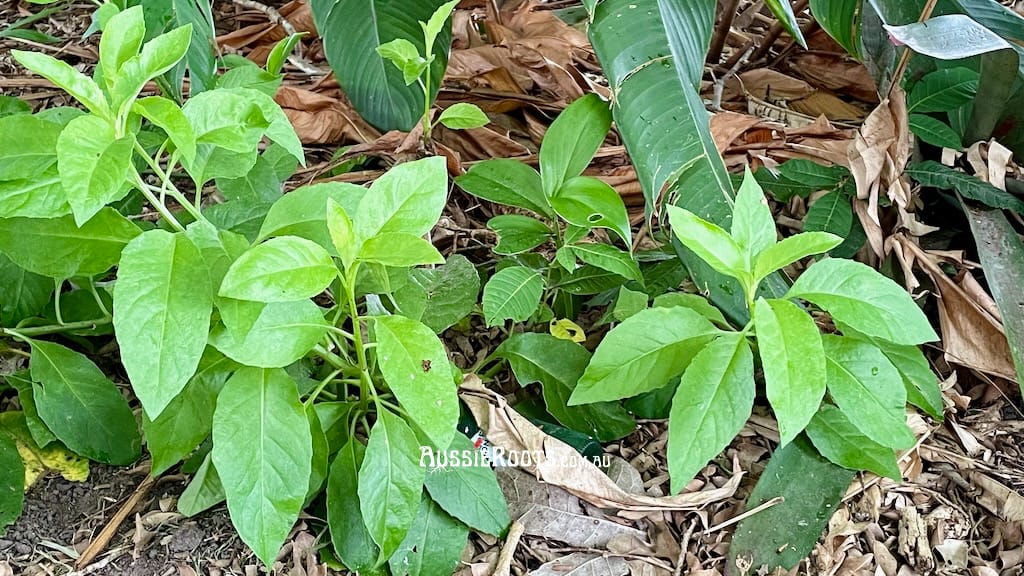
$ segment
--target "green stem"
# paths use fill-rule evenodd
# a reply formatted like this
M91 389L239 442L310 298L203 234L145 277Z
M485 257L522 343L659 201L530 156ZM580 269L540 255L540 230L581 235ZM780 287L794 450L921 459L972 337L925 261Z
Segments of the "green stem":
M309 408L321 393L326 386L338 375L343 371L340 369L336 369L320 382L316 389L309 395L304 404L306 408Z
M161 181L162 185L160 189L161 193L166 192L170 194L194 219L201 221L206 220L199 211L174 185L170 180L170 173L162 170L159 165L145 150L136 139L134 146L137 153L142 156L144 160L149 167L158 177ZM140 175L139 179L146 187L152 191L148 184L144 183Z
M89 277L88 282L88 287L96 302L101 312L103 312L107 317L112 316L111 312L107 308L105 304L99 294L96 286L94 278Z
M59 325L63 325L64 323L62 316L61 303L61 294L64 281L63 279L54 279L55 286L54 297L54 307L56 319Z
M112 323L112 317L105 318L51 325L14 329L4 328L0 328L0 336L12 337L22 339L29 337L68 332L76 330L87 329L92 329Z
M177 231L183 232L185 228L167 208L167 207L154 196L150 190L148 184L146 184L139 173L133 169L133 174L136 180L135 185L162 217Z
M369 372L369 366L362 336L362 319L359 315L355 297L355 279L357 275L359 266L357 262L346 273L345 284L344 288L352 322L354 344L360 376L360 407L365 409L371 395L375 398L375 392Z
M331 352L318 343L311 351L334 368L342 370L355 368L356 367L339 356Z

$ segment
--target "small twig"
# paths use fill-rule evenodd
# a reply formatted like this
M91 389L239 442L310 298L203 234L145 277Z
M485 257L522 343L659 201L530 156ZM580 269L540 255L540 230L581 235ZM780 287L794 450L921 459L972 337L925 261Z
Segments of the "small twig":
M725 528L739 522L744 519L785 501L785 497L777 496L750 510L709 528L705 532L705 534L710 534Z
M892 82L889 88L888 94L891 95L894 88L900 85L901 79L909 62L912 52L909 46L905 46L904 49L892 78ZM918 22L923 22L930 18L933 11L937 4L937 0L928 0L921 13Z
M722 7L722 16L715 29L707 57L705 61L710 64L717 64L719 60L734 19L735 18L740 0L726 0Z
M524 525L517 520L512 523L507 536L506 541L499 555L493 575L494 576L510 576L513 557L525 529Z
M681 576L690 539L695 528L696 527L697 519L693 519L690 523L680 543L680 551L676 562L676 566L673 572L673 576Z
M766 56L775 42L783 31L783 26L781 22L776 20L769 29L761 44L751 57L751 61L758 62ZM800 14L809 5L809 0L799 0L792 6L794 14Z
M151 476L147 476L139 485L133 493L118 510L98 535L83 552L75 563L75 567L80 570L92 562L106 547L124 521L135 509L154 484L156 480Z

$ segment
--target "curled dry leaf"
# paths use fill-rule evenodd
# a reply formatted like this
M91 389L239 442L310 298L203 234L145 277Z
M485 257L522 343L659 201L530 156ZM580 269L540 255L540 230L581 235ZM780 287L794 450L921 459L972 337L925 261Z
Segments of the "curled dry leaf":
M285 85L280 87L275 96L275 101L281 106L303 144L321 144L362 143L373 141L380 137L380 132L371 126L345 101L339 98L322 93Z
M514 410L501 396L485 388L477 375L466 375L460 390L460 396L469 408L492 444L509 452L516 451L539 455L530 465L521 467L544 482L556 485L598 507L634 511L675 510L695 510L733 496L744 472L738 472L721 487L702 491L658 498L627 493L592 463L567 444L547 435Z

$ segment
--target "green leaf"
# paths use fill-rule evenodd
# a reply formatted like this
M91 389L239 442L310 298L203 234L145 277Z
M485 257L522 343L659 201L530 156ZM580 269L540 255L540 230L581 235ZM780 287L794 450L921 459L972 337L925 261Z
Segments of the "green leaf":
M837 408L825 403L807 426L807 434L821 454L838 465L854 470L867 470L892 479L898 482L903 479L893 449L877 443L865 435Z
M408 416L438 448L446 447L450 443L459 415L457 388L448 369L448 357L444 346L431 329L419 322L400 316L382 316L376 318L374 323L377 341L376 355L382 375Z
M781 446L789 443L801 432L817 411L826 390L826 371L824 351L819 330L810 315L790 301L759 298L756 304L754 318L768 399L778 420Z
M471 262L461 255L453 253L443 265L428 269L409 270L409 282L397 290L393 295L403 315L419 320L439 334L471 313L476 305L480 289L480 280L478 272Z
M544 280L536 271L520 266L512 266L503 269L493 275L484 287L482 306L487 325L492 326L510 320L517 322L523 321L530 317L537 308L544 289Z
M567 340L558 339L548 334L536 333L520 333L510 337L495 350L493 357L507 359L517 381L524 387L535 382L540 384L547 410L558 422L567 427L593 436L603 442L617 440L632 432L635 428L635 420L616 402L597 402L580 406L568 406L569 400L591 357L585 348Z
M940 69L925 76L913 87L908 95L907 102L908 112L913 113L944 112L954 110L971 101L977 89L979 76L977 72L963 67Z
M834 336L823 336L823 342L826 358L827 384L830 395L847 418L862 432L874 441L891 448L901 449L910 448L916 439L906 424L905 408L906 393L900 374L878 348L864 341Z
M898 344L916 344L939 340L928 320L905 290L866 265L849 260L829 258L814 264L801 275L787 294L786 298L799 298L812 302L828 311L835 320L848 325L864 334Z
M571 177L561 185L550 199L551 205L560 216L571 224L589 229L597 227L610 229L618 235L627 246L631 244L629 217L622 199L614 188L598 178L586 176Z
M433 500L446 512L475 530L498 537L504 535L511 521L505 498L498 484L495 472L488 465L478 466L472 464L477 449L470 440L461 434L455 434L448 449L448 457L443 459L445 465L430 468L426 473L425 486L430 496L429 500ZM425 463L431 467L431 458Z
M548 241L553 234L550 228L542 222L532 217L516 214L507 214L493 217L487 223L488 228L494 230L498 236L498 244L492 249L496 254L511 255L527 252Z
M748 261L752 262L757 254L776 243L776 232L774 219L763 192L747 167L743 181L738 191L735 203L732 225L730 233L735 243L747 256Z
M56 148L61 126L28 114L15 115L0 117L0 143L4 143L0 150L0 180L24 180L36 178L57 162ZM6 207L10 201L5 197L0 197L0 207ZM31 138L25 137L31 133Z
M133 144L133 136L117 138L112 125L96 116L87 115L74 118L60 134L57 144L58 168L68 200L75 215L75 221L80 227L106 205L122 198L128 193L127 179L130 173Z
M185 234L200 251L204 265L210 278L209 288L211 296L215 293L214 287L219 287L232 263L250 247L249 242L242 236L229 231L217 229L214 225L200 220L189 225Z
M131 241L122 253L114 295L113 320L123 364L136 394L150 418L156 418L183 388L196 371L206 345L213 304L211 283L201 253L185 234L173 234L157 229L146 232Z
M935 146L959 150L963 148L959 134L943 121L924 114L913 113L909 115L909 127L912 133L924 142Z
M454 519L430 498L423 498L420 502L417 515L405 538L388 562L394 576L431 576L441 574L448 574L455 570L467 541L469 530L463 523Z
M239 325L216 326L210 334L210 343L230 358L246 365L270 368L287 366L306 355L320 340L328 330L328 326L319 307L310 300L268 303L244 302L243 306L251 309L243 316L252 319Z
M437 121L449 129L471 129L486 126L490 121L486 114L476 105L463 102L451 105L442 112Z
M408 87L401 72L378 53L377 47L397 38L405 38L413 43L418 53L427 55L418 23L430 20L438 5L437 1L396 3L385 0L316 0L310 3L317 30L330 30L324 37L324 53L345 93L363 118L382 131L395 130L409 131L423 117L425 100L422 88L417 84ZM427 98L433 101L445 70L451 41L450 31L443 28L435 40L430 53L434 55L429 71L431 92Z
M440 264L444 262L444 258L430 242L419 236L398 232L380 234L365 241L357 254L357 259L366 262L375 262L386 266L399 267L407 267L432 264Z
M799 23L788 0L766 0L766 4L782 26L786 33L805 49L808 47L801 31Z
M554 217L554 213L550 207L544 194L539 173L531 167L519 161L510 159L489 159L473 165L466 173L456 178L456 182L463 190L481 199L500 204L529 210L539 215Z
M563 110L548 129L542 142L539 154L540 171L545 195L550 198L555 195L563 185L571 179L580 176L604 141L612 122L612 115L607 103L596 94L591 93L579 98Z
M151 419L143 412L142 423L148 449L152 456L151 476L157 477L186 457L210 435L217 396L236 364L218 353L214 352L204 355L204 363L181 392L168 404L166 409L156 419Z
M755 280L759 281L773 272L779 270L808 256L824 253L842 244L843 238L827 232L805 232L786 238L765 250L755 260Z
M32 109L28 103L14 96L0 95L0 117L4 117L12 115L32 115Z
M5 529L12 524L21 516L24 500L25 476L25 468L20 454L12 438L0 428L0 534L4 533Z
M227 382L218 397L213 423L213 443L212 458L224 489L232 522L241 538L267 566L271 565L302 509L311 471L312 448L309 425L297 392L294 380L281 369L266 370L246 367L236 372Z
M397 38L389 42L384 43L376 48L378 54L392 63L402 72L404 81L407 86L414 83L428 67L428 63L419 52L415 45L403 38Z
M378 550L364 523L358 493L358 472L362 464L365 452L365 445L351 437L336 455L330 469L326 491L327 507L327 519L334 551L349 570L360 572L370 571L375 567L378 556Z
M739 566L749 569L771 571L779 567L788 571L804 560L811 552L854 478L855 472L832 464L818 453L805 437L801 436L775 452L750 495L745 508L747 512L775 498L781 497L781 501L766 509L746 517L738 525L730 548L727 568L730 572Z
M56 437L39 416L34 397L33 383L28 370L24 369L4 377L7 382L17 390L26 426L33 440L40 447L45 447L57 439Z
M94 81L66 63L48 55L37 52L27 52L16 50L10 50L14 59L31 71L45 78L68 93L92 113L106 119L111 119L111 110L101 89Z
M448 185L446 164L443 157L432 157L401 164L389 170L375 181L360 203L357 212L352 216L357 242L363 242L382 233L403 233L421 236L429 232L438 220L446 202Z
M193 162L196 154L196 138L191 125L179 106L169 99L157 96L140 98L133 105L133 111L139 114L166 132L170 140L186 162Z
M61 179L55 165L31 178L15 180L0 180L0 218L26 217L31 218L56 218L72 213Z
M700 314L709 320L723 327L728 327L728 323L724 316L719 309L710 304L706 298L701 295L678 292L669 292L671 293L662 294L654 298L653 307L682 307L690 309Z
M455 0L451 0L441 5L434 11L426 22L421 22L421 26L423 30L424 36L427 46L432 46L438 36L445 27L445 26L459 2Z
M828 34L845 50L855 57L859 57L861 53L861 5L860 0L810 0L810 8L815 19Z
M639 312L611 330L600 343L569 401L569 405L621 399L663 387L673 378L683 372L697 353L721 332L699 313L686 308L653 308Z
M331 182L304 186L286 194L274 202L260 228L259 238L264 239L275 236L298 236L315 242L332 253L336 250L328 229L327 214L324 209L329 198L335 202L350 216L356 213L360 202L367 192L367 188L347 183Z
M701 218L689 211L671 205L667 208L673 232L680 242L719 273L735 277L739 277L750 271L741 248L725 230L718 226Z
M130 58L119 68L109 91L111 103L119 115L134 100L147 82L168 71L185 56L191 41L192 33L192 24L187 24L154 38L146 43L138 54Z
M113 209L105 208L79 228L71 215L53 219L8 218L0 220L0 250L21 267L38 274L55 278L69 278L73 276L90 276L104 273L118 262L122 250L130 240L142 232L139 228Z
M134 6L116 13L103 24L104 32L100 38L99 49L99 65L104 71L104 78L107 89L112 88L120 70L123 64L131 58L137 55L142 45L146 30L142 6Z
M328 462L330 455L330 449L326 435L319 418L318 414L313 406L307 405L303 408L306 414L310 430L312 450L311 469L305 500L307 504L320 493L328 474Z
M135 419L127 403L115 385L86 357L60 345L33 339L30 365L34 399L39 416L54 434L71 450L90 459L114 465L129 465L140 456L141 440Z
M54 289L53 279L30 272L19 266L0 253L0 326L15 326L24 319L39 314L49 301Z
M189 484L182 493L178 500L178 509L185 517L192 517L224 501L225 497L224 490L217 472L212 462L211 454L208 453L199 468L193 476Z
M673 400L669 423L669 435L667 457L672 493L678 493L705 465L731 442L750 417L755 393L753 357L744 335L739 333L730 333L721 336L706 346L696 355L683 375Z
M607 271L612 272L628 279L643 283L643 278L638 265L630 254L608 244L594 243L570 245L571 252L583 262Z
M359 471L358 494L366 527L381 550L380 559L390 558L400 546L416 517L426 470L419 465L419 443L413 431L401 418L382 408L377 412L378 420L371 430L364 460Z
M319 294L337 277L338 272L329 253L317 244L309 240L292 236L283 236L270 239L246 251L230 266L217 294L223 297L264 302L285 302L310 298Z
M332 245L341 259L345 269L349 269L355 260L360 247L356 243L354 228L352 221L343 207L331 198L327 199L327 209L326 222Z
M931 160L927 160L909 166L905 172L906 175L923 185L946 190L955 190L966 198L978 201L992 208L1008 209L1020 213L1024 213L1024 200L1017 197L971 175L964 173Z
M647 308L649 298L647 294L642 292L631 290L623 286L619 288L614 306L611 310L611 317L620 322Z
M840 190L833 190L815 200L806 214L804 225L804 232L827 232L843 239L849 236L853 223L853 211L849 197ZM821 244L827 243L822 236Z
M277 75L281 74L281 70L285 62L295 47L306 33L303 32L299 33L294 33L276 43L267 57L266 69L270 74Z

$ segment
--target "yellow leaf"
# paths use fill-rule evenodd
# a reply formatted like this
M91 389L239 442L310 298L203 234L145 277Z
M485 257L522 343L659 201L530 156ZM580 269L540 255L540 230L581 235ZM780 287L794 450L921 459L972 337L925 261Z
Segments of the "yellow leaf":
M83 482L89 477L89 461L69 451L59 442L55 441L44 447L39 447L32 437L27 426L23 412L10 411L0 414L0 433L4 433L13 439L25 465L25 488L29 487L41 476L50 470L58 471L68 481Z
M583 343L586 339L586 335L584 331L579 325L568 319L559 319L557 320L552 320L549 325L549 330L551 334L557 338L565 340L570 340L576 343Z

